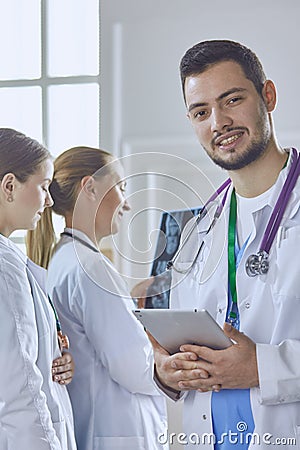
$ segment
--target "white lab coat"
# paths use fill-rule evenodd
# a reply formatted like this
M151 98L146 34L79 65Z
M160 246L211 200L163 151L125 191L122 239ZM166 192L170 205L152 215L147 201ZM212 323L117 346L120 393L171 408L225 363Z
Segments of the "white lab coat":
M51 261L48 271L48 290L57 308L62 324L64 332L69 336L76 369L73 381L69 388L74 414L76 439L79 450L145 450L167 449L159 444L157 438L167 428L166 419L165 398L159 393L153 380L153 353L151 345L142 327L132 313L134 305L124 281L109 261L100 252L96 252L77 241L64 235ZM93 246L92 242L81 231L73 230L74 234Z
M276 438L297 439L297 444L285 441L284 449L300 449L300 262L299 258L300 244L300 181L298 180L270 253L270 265L268 274L250 278L245 271L245 263L248 256L257 252L267 223L287 174L288 167L280 173L269 205L254 214L253 231L237 271L237 293L241 323L239 329L257 343L257 356L259 376L259 388L252 388L250 395L255 427L254 432L260 437L248 448L260 450L276 446ZM196 263L188 275L180 275L173 270L173 288L171 296L171 308L206 308L222 327L224 322L227 306L228 278L227 245L230 190L228 194L224 210L213 231L204 237L205 245ZM196 433L200 436L212 432L211 409L211 393L199 393L195 391L188 393L184 401L184 429L187 434ZM195 232L181 253L179 267L186 268L190 261L189 255L194 254L202 236L200 232L208 228L206 218ZM208 443L200 448L213 448Z
M71 405L66 387L52 381L51 368L53 360L61 355L57 340L56 324L53 311L43 290L42 283L45 278L45 270L35 265L8 239L0 235L0 388L0 450L76 450Z

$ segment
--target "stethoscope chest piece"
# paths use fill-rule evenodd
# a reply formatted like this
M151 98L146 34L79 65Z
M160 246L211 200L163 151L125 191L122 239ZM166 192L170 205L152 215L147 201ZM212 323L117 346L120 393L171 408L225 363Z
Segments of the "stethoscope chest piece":
M248 276L253 277L259 275L266 275L269 269L268 253L264 251L261 251L256 254L253 254L249 256L246 262L245 268Z

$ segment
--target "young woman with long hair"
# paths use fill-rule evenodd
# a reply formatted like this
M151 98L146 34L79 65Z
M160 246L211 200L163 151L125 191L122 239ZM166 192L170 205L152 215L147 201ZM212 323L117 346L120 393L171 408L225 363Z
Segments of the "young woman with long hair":
M63 348L59 346L55 312L47 297L44 284L45 278L45 270L35 265L9 238L15 230L33 230L44 213L53 203L49 190L53 174L53 161L48 151L36 141L13 129L0 128L0 312L0 446L1 450L23 449L38 450L76 450L71 406L66 387L72 378L73 372L72 360L69 353L62 354Z

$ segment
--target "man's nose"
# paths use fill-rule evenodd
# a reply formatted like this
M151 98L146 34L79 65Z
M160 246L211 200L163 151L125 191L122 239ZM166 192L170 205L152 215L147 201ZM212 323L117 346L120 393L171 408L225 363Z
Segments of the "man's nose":
M233 122L232 118L230 117L228 113L220 108L216 108L212 110L211 115L211 128L212 132L220 133L223 132L228 127L232 126Z

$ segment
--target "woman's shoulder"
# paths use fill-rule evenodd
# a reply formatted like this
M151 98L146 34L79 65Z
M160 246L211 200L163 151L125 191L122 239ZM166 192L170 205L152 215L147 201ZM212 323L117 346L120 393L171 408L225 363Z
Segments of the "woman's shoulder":
M20 270L25 271L27 258L26 255L11 242L7 239L5 242L3 239L0 239L0 259L1 267L13 267Z
M100 252L91 252L90 257L81 259L79 263L80 267L80 279L83 281L87 279L93 284L105 291L117 296L127 298L129 294L128 286L121 273L118 271L113 262Z
M21 254L17 251L16 251L8 245L4 245L0 241L0 289L2 293L5 289L9 293L19 291L19 295L24 295L28 293L30 289L29 284L27 273L27 263L26 265L27 258L25 254Z

